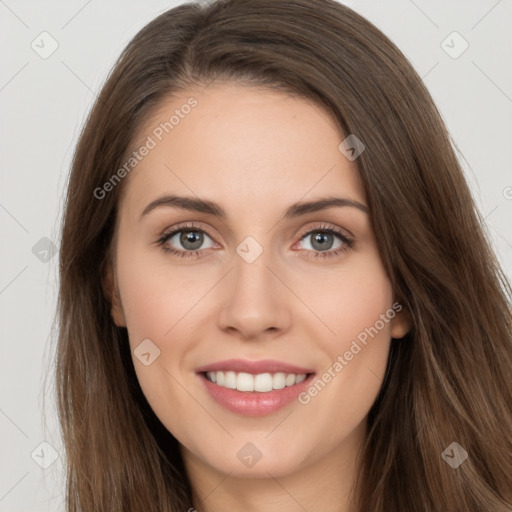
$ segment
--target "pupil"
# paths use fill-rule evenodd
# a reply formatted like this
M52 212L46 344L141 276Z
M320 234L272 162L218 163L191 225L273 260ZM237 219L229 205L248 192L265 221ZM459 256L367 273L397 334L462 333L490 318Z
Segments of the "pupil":
M326 242L331 235L330 234L322 233L318 233L313 237L313 241L312 245L317 249L321 250L325 250L327 248L326 247L325 243L323 244L321 242ZM315 247L315 243L320 243L319 247Z
M202 234L198 232L192 231L182 232L181 238L181 242L184 247L193 250L197 249L201 246L202 242ZM192 244L192 247L186 245L188 244Z

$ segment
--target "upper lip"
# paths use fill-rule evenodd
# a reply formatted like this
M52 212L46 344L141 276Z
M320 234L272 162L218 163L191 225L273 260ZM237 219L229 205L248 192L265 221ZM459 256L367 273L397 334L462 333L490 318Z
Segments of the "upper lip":
M313 370L286 363L280 361L267 359L263 360L254 361L239 359L231 359L229 360L220 361L200 367L195 370L199 373L205 372L224 371L243 372L251 374L274 373L280 372L290 374L304 374L313 373Z

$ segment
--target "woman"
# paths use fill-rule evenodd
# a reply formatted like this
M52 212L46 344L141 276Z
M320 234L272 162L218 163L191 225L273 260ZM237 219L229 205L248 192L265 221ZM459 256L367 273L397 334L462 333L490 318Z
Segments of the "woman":
M80 137L68 187L60 256L59 343L57 358L58 405L68 461L67 506L68 511L288 510L371 511L510 511L512 504L512 391L510 381L512 357L511 288L490 247L443 122L420 78L399 50L379 30L349 8L330 0L221 0L204 5L186 4L165 12L141 30L124 51L103 88Z

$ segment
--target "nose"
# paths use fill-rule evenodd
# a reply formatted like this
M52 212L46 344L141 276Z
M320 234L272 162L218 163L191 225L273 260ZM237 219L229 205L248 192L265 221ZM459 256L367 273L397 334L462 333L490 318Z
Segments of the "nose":
M234 267L225 279L220 300L220 310L218 318L219 329L237 334L241 338L247 340L254 340L277 336L289 330L291 325L291 303L293 296L284 283L286 279L281 270L269 259L269 251L265 251L254 261L249 263L236 253L234 259Z

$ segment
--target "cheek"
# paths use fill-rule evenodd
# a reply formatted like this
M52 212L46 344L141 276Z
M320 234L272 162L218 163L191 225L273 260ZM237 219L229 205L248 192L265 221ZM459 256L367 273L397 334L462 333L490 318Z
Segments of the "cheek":
M175 411L190 411L191 405L190 395L186 390L190 383L183 381L182 367L187 364L187 354L191 347L191 326L198 323L193 306L198 300L198 286L192 286L181 272L172 272L164 265L157 266L144 252L118 250L119 258L117 263L118 279L129 338L132 359L139 384L148 402L156 415L171 432L186 432L186 424L182 414L175 414Z
M155 251L137 247L136 243L120 240L118 245L117 276L129 338L131 353L138 380L145 395L157 415L163 417L165 409L160 410L160 406L171 403L185 407L190 399L177 382L181 383L184 369L190 369L188 355L199 340L201 336L194 336L195 329L202 325L200 314L207 301L202 300L211 286L211 279L194 276L193 272L180 271L165 264L165 257L155 257ZM139 356L150 353L144 357Z
M309 304L319 319L323 321L323 326L316 322L317 326L325 333L321 338L327 343L326 350L331 353L337 353L345 347L349 348L351 340L356 339L360 334L362 339L367 328L371 328L392 305L393 295L391 284L377 254L372 252L354 257L348 265L335 274L330 273L325 280L318 279L315 287L318 291L310 295ZM383 337L390 335L391 329L389 323L379 321L378 326L379 334Z
M187 322L194 315L193 306L207 290L206 283L196 277L192 278L192 274L173 269L162 263L163 258L158 258L159 263L155 264L154 251L151 256L148 250L138 250L128 251L120 244L118 252L119 256L117 264L118 280L122 299L122 303L131 343L133 348L144 339L164 340L170 339L183 321ZM202 287L206 288L203 293Z
M326 299L323 304L317 303L317 307L323 312L322 319L331 331L319 338L322 350L327 356L322 373L299 400L316 420L319 430L328 429L333 425L341 426L348 431L357 426L365 417L379 392L385 373L389 351L391 334L391 320L396 312L392 309L393 295L391 284L378 258L370 257L363 260L337 279L332 279L325 292Z

